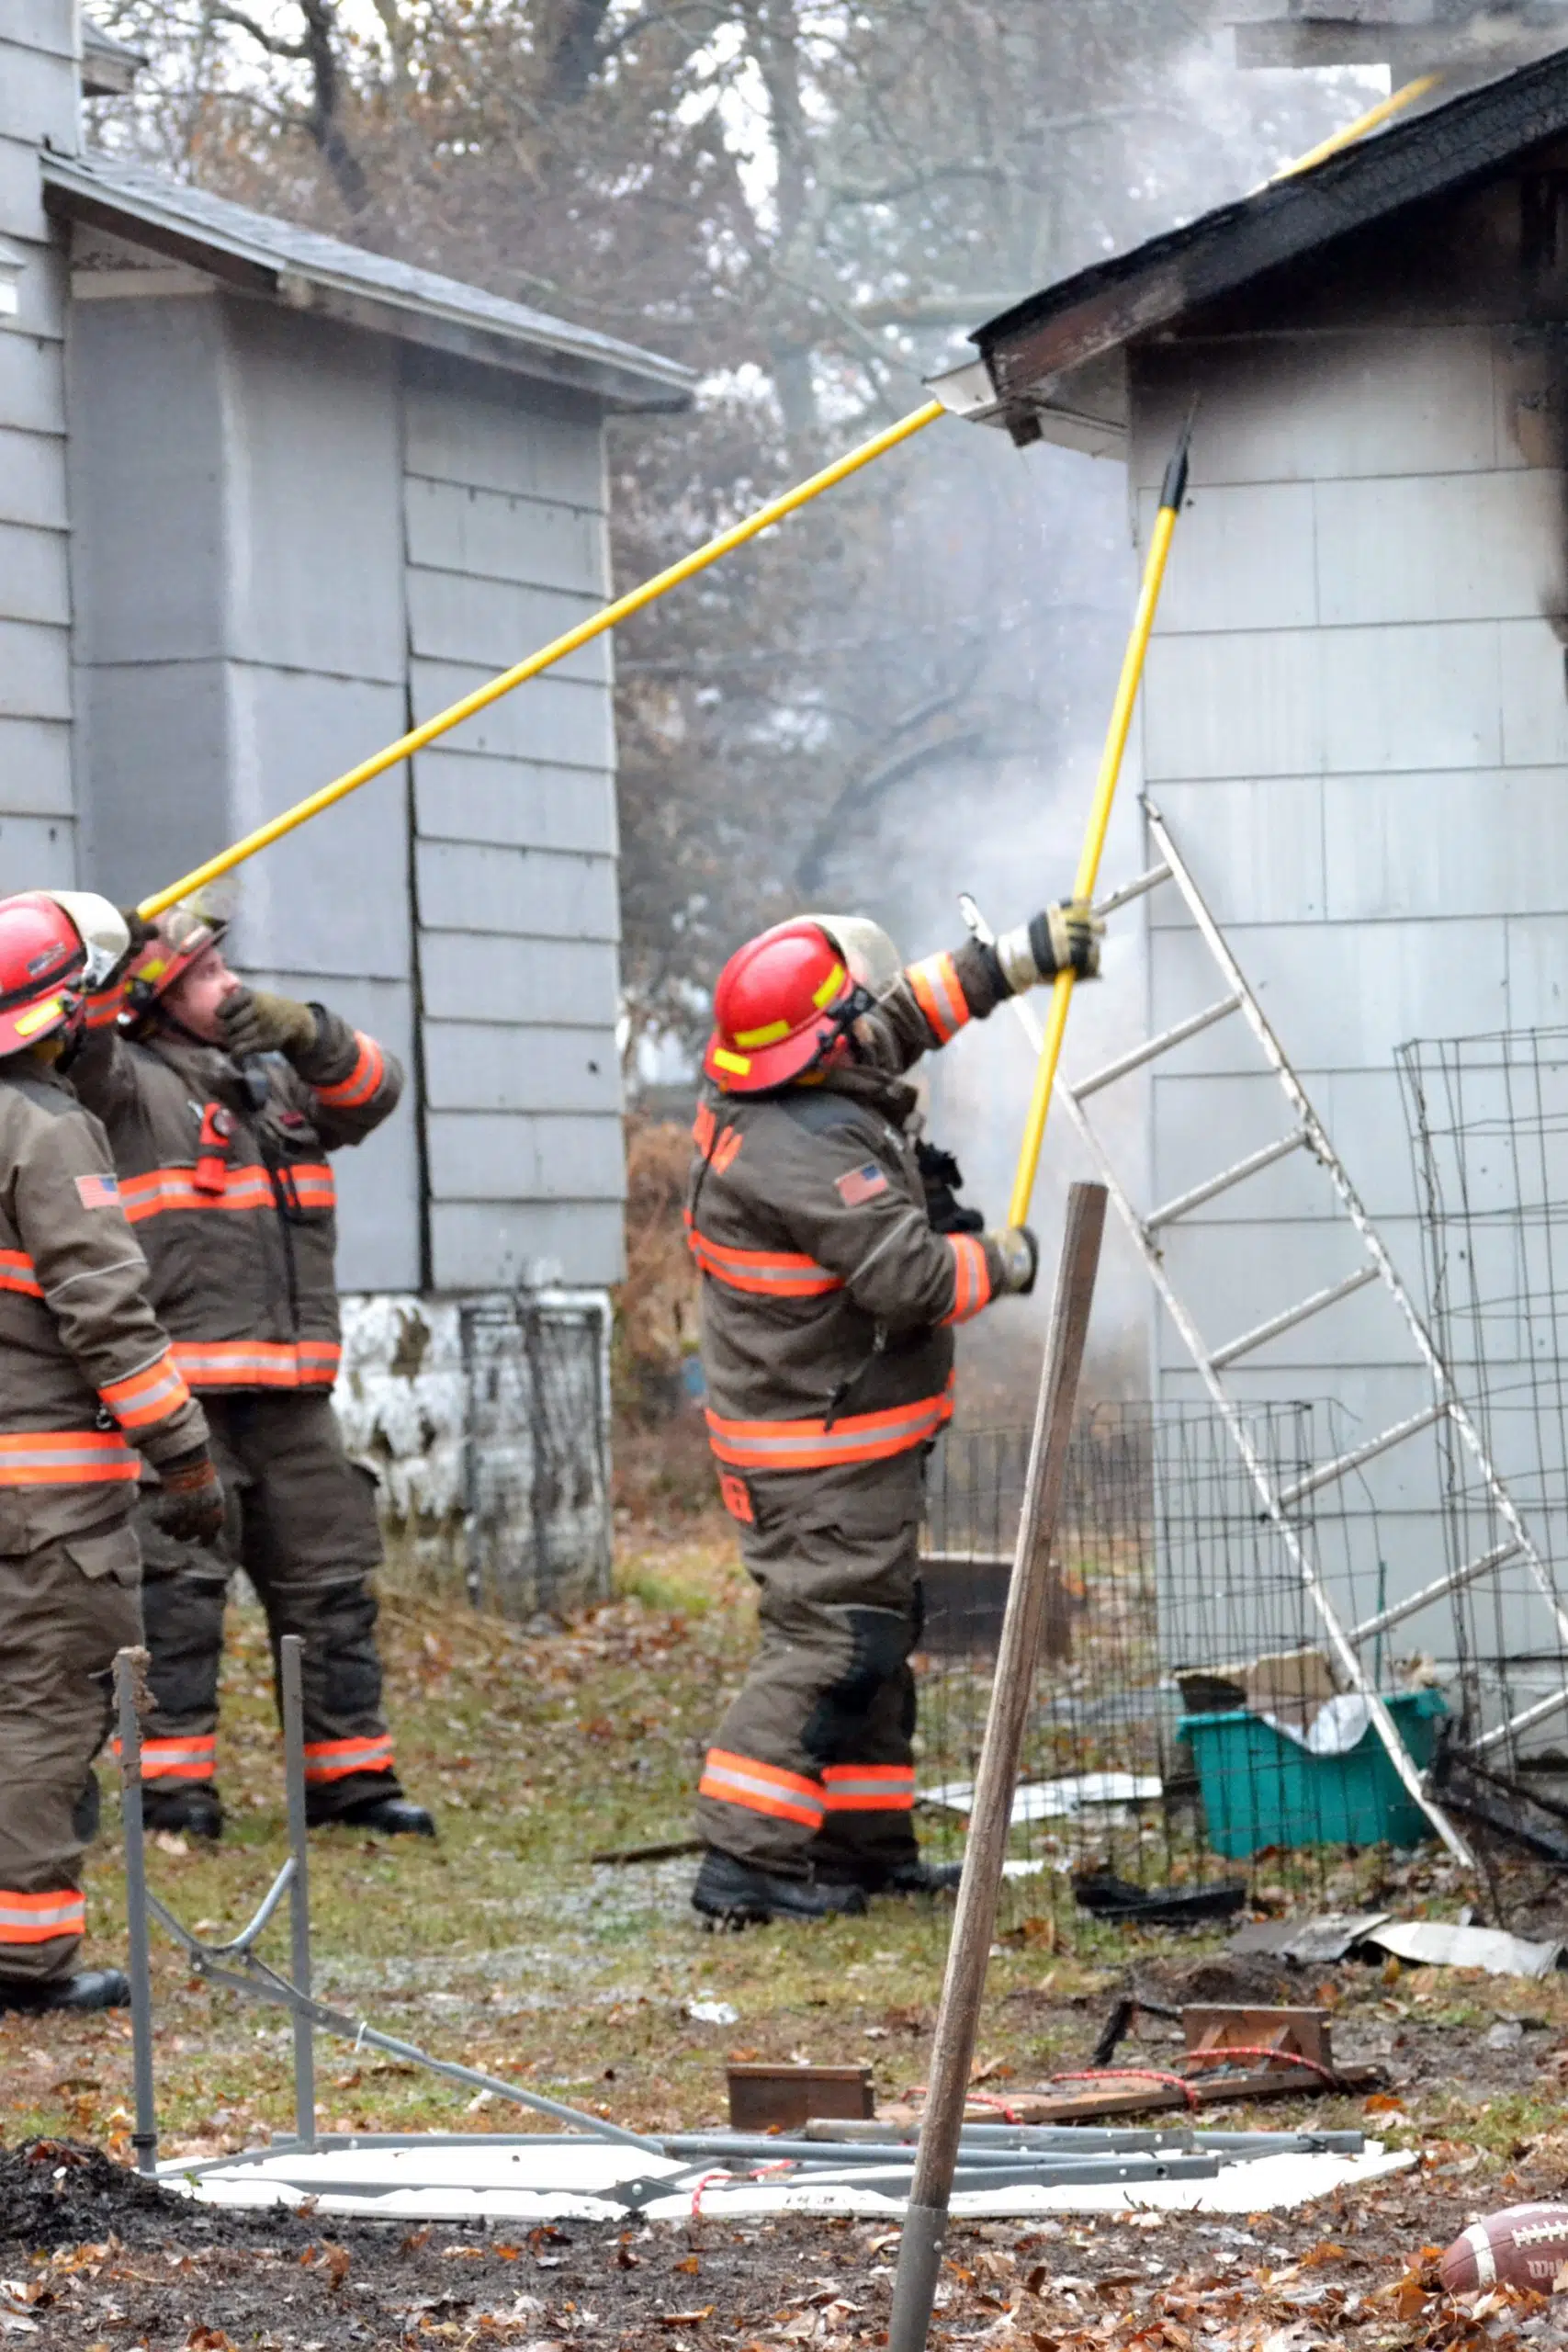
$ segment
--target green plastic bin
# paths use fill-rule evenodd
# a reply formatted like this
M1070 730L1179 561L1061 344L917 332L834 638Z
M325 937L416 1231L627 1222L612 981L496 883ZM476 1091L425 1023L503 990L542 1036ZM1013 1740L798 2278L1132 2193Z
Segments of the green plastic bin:
M1413 1846L1431 1834L1429 1823L1405 1792L1374 1728L1370 1725L1353 1749L1338 1757L1316 1757L1245 1709L1182 1716L1177 1732L1191 1745L1204 1804L1210 1846L1223 1857L1243 1857L1267 1847L1298 1848L1318 1844ZM1405 1747L1418 1766L1426 1767L1436 1746L1438 1720L1448 1712L1440 1691L1426 1689L1388 1694L1383 1698Z

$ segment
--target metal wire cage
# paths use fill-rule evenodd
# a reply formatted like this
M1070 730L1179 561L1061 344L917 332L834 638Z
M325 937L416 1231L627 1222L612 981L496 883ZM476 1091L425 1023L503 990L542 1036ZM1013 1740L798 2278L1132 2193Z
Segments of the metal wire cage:
M1337 1670L1312 1600L1218 1415L1207 1406L1101 1406L1084 1417L1074 1437L1055 1551L1053 1589L1012 1831L1013 1871L1040 1883L1039 1896L1097 1874L1145 1889L1282 1876L1317 1889L1353 1853L1427 1834ZM1003 1430L947 1433L932 1460L928 1498L923 1647L919 1655L922 1794L931 1838L960 1821L977 1763L1023 1488L1028 1436ZM1313 1496L1293 1522L1312 1541L1327 1589L1349 1623L1381 1605L1382 1536L1375 1500L1362 1482ZM1248 1414L1249 1436L1283 1485L1345 1442L1339 1408L1328 1402L1259 1406ZM1414 1752L1424 1761L1446 1704L1440 1691L1411 1689L1412 1668L1389 1645L1372 1662Z
M1407 1044L1397 1053L1414 1159L1432 1335L1524 1521L1546 1574L1529 1576L1474 1459L1446 1425L1439 1428L1445 1545L1453 1586L1451 1603L1461 1730L1467 1745L1496 1768L1538 1770L1568 1742L1568 1028L1546 1028Z

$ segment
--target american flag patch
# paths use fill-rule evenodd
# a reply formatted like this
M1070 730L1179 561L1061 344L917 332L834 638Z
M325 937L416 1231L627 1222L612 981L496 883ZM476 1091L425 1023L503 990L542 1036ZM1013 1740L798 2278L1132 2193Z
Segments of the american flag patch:
M860 1206L888 1190L888 1179L883 1170L874 1160L836 1179L835 1187L846 1207Z
M117 1177L112 1175L89 1174L77 1176L75 1185L82 1204L88 1209L114 1207L121 1204Z

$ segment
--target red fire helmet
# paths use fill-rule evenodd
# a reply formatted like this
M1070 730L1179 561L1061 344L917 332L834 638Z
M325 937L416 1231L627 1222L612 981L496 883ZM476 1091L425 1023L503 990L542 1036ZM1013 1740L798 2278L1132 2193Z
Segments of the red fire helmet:
M44 892L32 891L0 899L0 1057L16 1054L62 1030L80 1030L84 1013L82 985L87 959L85 944L62 909Z
M776 925L743 945L727 963L716 983L714 1001L715 1027L704 1057L704 1070L723 1091L738 1094L763 1093L798 1078L818 1062L835 1037L831 1016L846 1005L857 988L841 948L820 922L798 919Z

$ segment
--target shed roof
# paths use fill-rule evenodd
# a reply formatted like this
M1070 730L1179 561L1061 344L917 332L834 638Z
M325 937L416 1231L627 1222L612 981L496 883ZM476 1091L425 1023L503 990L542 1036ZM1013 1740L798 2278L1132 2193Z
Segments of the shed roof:
M672 360L469 286L258 212L137 164L95 153L69 158L46 153L42 160L46 206L57 216L90 224L254 294L519 374L571 387L619 411L678 410L688 404L695 379L693 371Z
M1117 356L1129 343L1168 332L1196 310L1420 202L1479 182L1530 148L1568 131L1568 50L1453 96L1349 148L1306 173L1270 184L1030 296L974 331L982 358L938 380L936 388L956 412L1005 427L1021 442L1047 437L1101 455L1119 447L1125 425L1125 391Z

